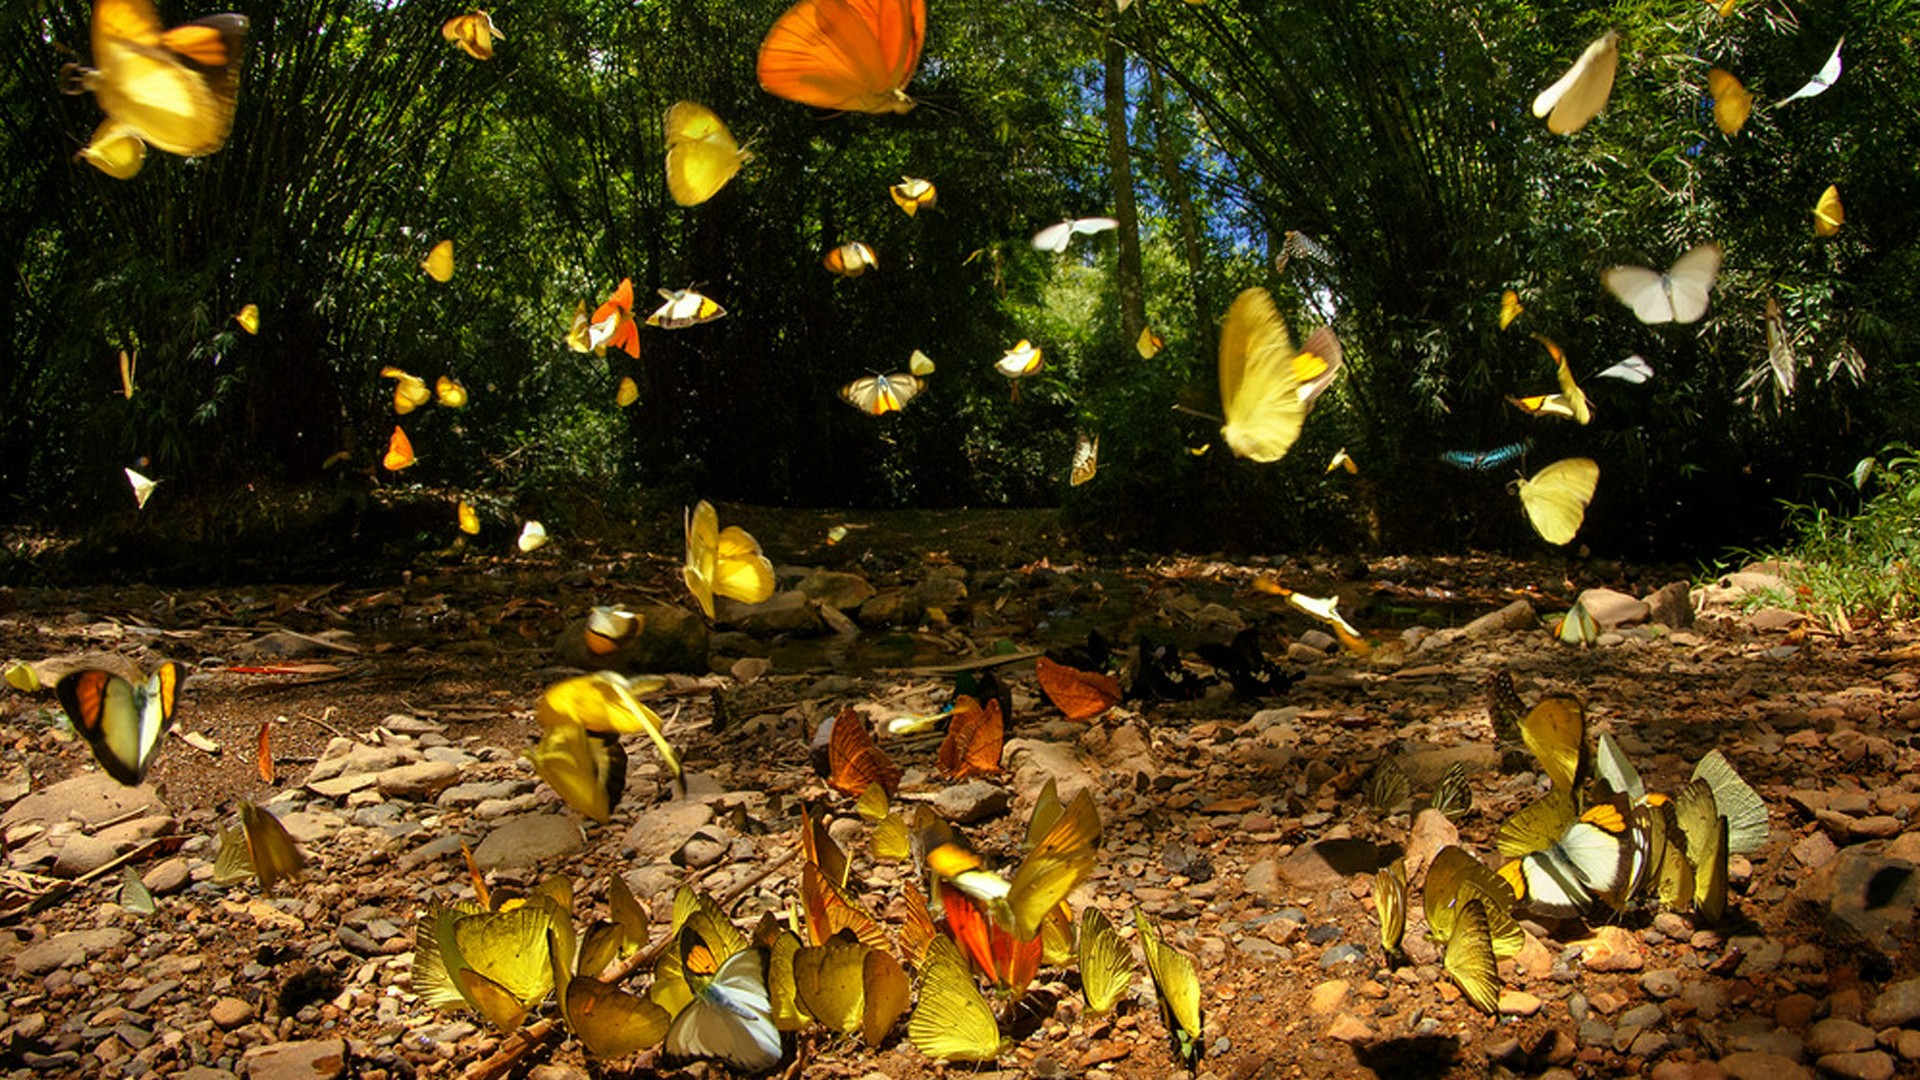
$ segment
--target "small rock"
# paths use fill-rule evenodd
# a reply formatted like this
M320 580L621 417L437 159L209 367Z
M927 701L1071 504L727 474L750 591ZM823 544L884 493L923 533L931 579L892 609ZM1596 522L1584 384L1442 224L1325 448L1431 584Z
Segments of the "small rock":
M1331 980L1317 985L1310 995L1308 1006L1310 1012L1314 1015L1325 1015L1340 1007L1348 997L1350 985L1346 980Z
M1652 1080L1724 1080L1725 1073L1713 1062L1693 1061L1681 1061L1668 1058L1656 1063L1650 1073Z
M1330 1024L1327 1033L1328 1037L1344 1042L1350 1043L1371 1041L1374 1037L1374 1032L1366 1023L1350 1014L1343 1013Z
M1805 1029L1811 1022L1819 1007L1819 1001L1811 995L1804 993L1794 993L1781 998L1774 1004L1774 1021L1778 1026L1795 1031Z
M748 605L722 597L716 599L716 621L750 635L763 638L784 634L800 636L816 636L826 632L826 626L818 612L816 602L799 590L777 592L762 604Z
M877 592L866 579L856 574L816 569L797 582L796 589L815 600L843 611L856 609Z
M1650 610L1649 605L1631 596L1614 590L1602 588L1583 589L1576 601L1583 606L1602 630L1609 630L1638 623L1647 620Z
M1678 972L1670 969L1660 969L1644 973L1640 980L1640 985L1650 998L1660 1002L1676 996L1681 992L1682 984Z
M1598 929L1593 938L1581 942L1583 966L1589 971L1602 972L1629 972L1641 970L1644 964L1644 955L1638 940L1621 926L1605 926Z
M692 835L713 820L713 809L709 803L688 799L670 801L641 812L623 838L625 845L634 850L641 861L663 860L680 849Z
M1538 624L1538 618L1532 606L1525 600L1516 600L1502 608L1472 620L1462 630L1464 636L1470 638L1484 638L1506 632L1535 629Z
M1456 825L1442 813L1427 806L1415 815L1410 831L1405 858L1406 867L1409 878L1414 878L1421 874L1442 849L1458 842L1459 835Z
M1794 843L1789 850L1793 858L1802 865L1811 869L1816 869L1825 865L1837 855L1838 849L1832 840L1823 832L1815 832Z
M1729 1080L1812 1080L1812 1073L1792 1059L1773 1054L1755 1051L1741 1051L1722 1058L1716 1063Z
M1894 1044L1897 1053L1902 1059L1910 1061L1920 1061L1920 1030L1899 1030L1895 1037Z
M1807 1032L1805 1040L1808 1051L1816 1057L1823 1057L1830 1054L1849 1053L1871 1049L1875 1046L1875 1030L1850 1020L1835 1018L1828 1018L1814 1023Z
M1861 1052L1836 1053L1820 1056L1815 1063L1823 1073L1849 1080L1890 1080L1895 1074L1895 1063L1890 1055L1880 1049Z
M1676 580L1644 598L1648 611L1648 621L1672 628L1679 629L1691 626L1694 620L1694 611L1689 583Z
M1011 805L1011 796L1006 788L983 780L972 780L967 782L945 787L936 795L932 803L934 809L943 819L960 824L970 824L1005 813Z
M156 896L171 895L186 887L190 879L190 868L186 859L176 856L162 861L147 872L141 879L146 888Z
M83 964L91 957L126 944L129 939L128 931L117 927L104 927L57 934L48 939L31 943L19 949L13 958L16 971L24 975L43 975L58 969Z
M381 794L388 798L416 801L429 801L440 791L452 785L460 776L460 769L452 764L440 761L422 761L384 770L377 775L377 787Z
M254 1015L254 1006L244 999L231 996L224 996L213 1002L208 1015L215 1025L224 1030L231 1030L251 1020Z
M1498 1000L1498 1011L1500 1015L1528 1017L1537 1014L1543 1006L1541 999L1534 995L1523 991L1503 988Z
M67 837L58 850L53 869L53 876L64 878L76 878L91 872L113 860L118 854L114 844L103 838L75 833Z
M248 1049L241 1058L240 1071L245 1080L336 1080L346 1075L347 1045L343 1038L271 1044Z
M531 814L507 820L490 832L473 851L474 861L483 870L528 866L570 854L584 848L584 839L579 825L569 818L554 814Z
M1920 1019L1920 978L1909 978L1890 985L1878 995L1867 1013L1867 1023L1877 1029L1908 1026Z
M731 846L728 840L703 830L693 834L674 855L672 861L691 870L699 870L716 864L726 857Z

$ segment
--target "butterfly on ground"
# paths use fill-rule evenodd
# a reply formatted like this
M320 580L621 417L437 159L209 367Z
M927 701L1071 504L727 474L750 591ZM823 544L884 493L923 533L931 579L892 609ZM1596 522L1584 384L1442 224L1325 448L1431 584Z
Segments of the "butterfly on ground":
M1710 294L1722 262L1723 252L1719 243L1709 242L1694 247L1681 256L1666 273L1639 266L1615 265L1601 274L1602 284L1618 299L1630 307L1639 321L1650 324L1671 322L1691 323L1700 319L1708 309Z
M1137 905L1134 914L1141 945L1156 992L1161 1017L1175 1059L1190 1070L1195 1068L1204 1052L1201 992L1196 968L1191 957L1165 943L1157 924Z
M948 716L947 731L936 753L936 769L943 778L956 781L979 775L990 775L1001 771L1000 761L1004 743L1005 723L998 699L989 699L984 705L969 695L957 695Z
M902 182L889 186L889 193L895 203L910 217L914 217L920 209L933 207L937 200L937 189L930 181L903 175Z
M117 179L129 179L142 168L146 144L187 158L214 153L224 146L231 129L248 25L247 17L236 14L215 15L171 28L165 27L150 0L97 0L92 10L92 68L72 66L67 80L73 93L91 90L106 117L80 155Z
M1531 105L1535 117L1544 117L1551 132L1564 135L1580 131L1605 105L1610 95L1618 62L1619 33L1609 30L1588 46L1562 77L1539 94Z
M1713 113L1716 125L1727 135L1737 134L1750 116L1753 104L1753 96L1734 74L1719 68L1713 68L1708 71L1708 90L1714 102Z
M775 96L824 109L882 114L908 112L917 104L904 92L917 67L925 38L926 8L924 0L801 0L777 19L760 45L756 73L762 89Z
M144 680L129 664L125 673L134 676L131 680L113 672L92 668L71 672L56 682L55 691L71 724L86 741L102 769L125 786L141 784L173 722L177 692L186 672L180 664L168 661L157 666Z
M1583 522L1586 507L1593 497L1599 474L1597 463L1587 458L1568 458L1549 464L1531 478L1515 481L1515 488L1528 518L1538 533L1552 544L1563 545L1571 541Z
M929 942L923 963L917 1003L908 1023L908 1039L916 1049L936 1060L988 1062L998 1058L1003 1043L994 1010L977 987L967 961L951 938L936 935Z
M1836 185L1829 185L1818 199L1813 212L1815 235L1822 237L1836 235L1844 222L1844 209Z
M692 289L668 290L663 288L656 291L667 301L647 318L647 324L667 329L680 329L712 321L722 317L727 313L717 302Z
M761 604L772 595L775 583L771 561L763 554L758 542L743 528L733 525L721 531L717 522L717 513L709 502L702 500L688 512L686 519L686 553L682 577L708 619L714 618L713 596L719 595L747 604Z
M828 271L837 276L852 278L859 277L869 270L878 268L877 256L869 246L862 242L850 241L831 249L823 259L823 264Z
M257 880L263 892L271 890L278 881L298 878L308 865L307 858L285 827L270 810L242 801L240 805L240 828L223 829L213 875L216 884L226 884L252 876Z
M1031 239L1031 245L1034 249L1057 254L1064 253L1074 235L1089 235L1117 229L1119 225L1118 220L1110 217L1070 218L1044 228L1035 233Z
M1070 485L1077 487L1093 479L1098 470L1099 436L1079 433L1070 468Z
M876 375L853 380L840 388L839 397L848 404L869 415L878 416L900 411L926 387L922 380L908 373L895 373L884 375Z
M482 9L454 17L444 23L441 31L443 39L457 45L471 57L481 60L490 60L494 55L492 42L496 39L505 40L505 35L499 31L488 13Z
M1390 962L1401 955L1405 929L1408 900L1405 860L1398 857L1375 873L1373 896L1383 950Z
M871 785L877 785L891 795L898 787L904 773L876 743L865 721L855 709L849 707L825 723L830 724L827 734L827 773L829 786L857 798Z
M1823 93L1835 83L1841 75L1843 66L1841 53L1844 42L1844 35L1836 44L1831 55L1819 72L1814 75L1807 83L1786 98L1775 104L1776 108L1794 100L1814 97Z
M1118 680L1105 673L1074 668L1042 656L1036 659L1036 674L1042 693L1071 721L1089 721L1103 714L1120 700L1121 694Z
M1120 938L1110 919L1100 908L1090 905L1082 910L1078 923L1077 944L1078 966L1088 1013L1096 1016L1108 1013L1131 991L1135 970L1131 951Z
M450 238L436 243L421 263L423 269L434 281L442 283L449 281L454 271L454 243Z
M724 122L711 108L689 101L680 101L670 107L664 117L666 178L671 196L678 205L688 207L705 203L725 186L752 155L739 147Z
M1229 309L1222 330L1219 351L1219 386L1224 416L1222 435L1235 454L1262 463L1280 460L1297 439L1313 398L1301 392L1337 370L1338 342L1325 326L1316 331L1304 349L1297 351L1267 290L1256 288L1243 291Z

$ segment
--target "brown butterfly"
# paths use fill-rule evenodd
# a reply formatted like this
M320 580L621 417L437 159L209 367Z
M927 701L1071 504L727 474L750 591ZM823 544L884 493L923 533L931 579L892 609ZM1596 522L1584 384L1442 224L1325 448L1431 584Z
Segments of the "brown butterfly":
M879 921L859 905L849 892L833 883L814 864L806 863L802 869L800 891L810 945L821 945L842 929L850 929L861 942L875 948L891 952L891 943Z
M1004 740L1004 721L999 700L989 700L984 708L972 696L960 695L956 699L948 724L947 733L937 751L936 766L940 776L950 780L962 780L972 776L993 774L1002 770L1000 762Z
M276 767L271 745L271 720L260 725L257 741L257 768L262 781L269 785L276 784Z
M873 783L879 783L889 796L897 791L903 772L878 746L857 710L849 706L834 719L829 744L829 784L836 790L857 798Z
M1117 678L1103 673L1078 670L1043 656L1036 661L1036 671L1041 689L1049 700L1070 720L1089 721L1103 714L1120 700L1121 693Z

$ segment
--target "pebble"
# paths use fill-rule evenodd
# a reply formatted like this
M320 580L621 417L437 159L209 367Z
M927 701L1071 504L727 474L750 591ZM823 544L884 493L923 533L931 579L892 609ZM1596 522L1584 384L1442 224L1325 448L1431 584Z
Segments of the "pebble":
M1910 978L1889 985L1875 999L1867 1014L1867 1022L1876 1029L1908 1026L1920 1019L1920 978Z
M963 783L943 787L933 799L933 809L944 819L959 824L971 824L1003 814L1011 807L1011 794L1005 787L983 780L974 780Z
M1498 1000L1498 1011L1500 1015L1529 1017L1538 1013L1543 1006L1542 1000L1534 995L1521 990L1503 989Z
M1592 938L1580 943L1582 950L1582 964L1589 972L1626 972L1639 971L1644 965L1644 954L1637 938L1620 926L1603 926L1598 929Z
M1346 1043L1369 1042L1374 1038L1374 1032L1364 1021L1347 1013L1342 1013L1328 1026L1327 1035L1331 1038Z
M251 1020L254 1015L254 1006L244 999L231 996L225 996L216 1000L209 1010L209 1017L215 1025L224 1030L231 1030Z
M26 945L14 957L14 969L22 975L44 975L62 968L75 967L104 952L125 945L130 939L129 931L116 927L103 927L94 929L59 933L48 939Z
M1895 1074L1895 1064L1892 1057L1883 1051L1872 1050L1861 1052L1834 1053L1820 1056L1815 1063L1823 1073L1851 1080L1890 1080Z
M1828 1018L1815 1023L1808 1029L1805 1040L1808 1051L1818 1058L1832 1054L1856 1052L1871 1049L1875 1044L1875 1030L1850 1020L1835 1018Z
M1309 1011L1315 1015L1325 1015L1340 1007L1347 999L1351 985L1345 980L1331 980L1317 985L1310 995L1308 1005Z
M1640 983L1643 990L1653 999L1663 1001L1677 996L1683 987L1678 972L1670 969L1659 969L1646 972L1641 976Z
M571 818L555 814L530 814L504 821L485 837L473 850L474 861L483 871L528 866L574 853L584 848L584 838L580 826Z
M1792 1058L1756 1051L1742 1051L1720 1058L1717 1064L1729 1080L1812 1080L1812 1073Z
M241 1074L249 1080L338 1080L346 1075L347 1045L343 1039L326 1039L271 1044L248 1049L241 1059Z

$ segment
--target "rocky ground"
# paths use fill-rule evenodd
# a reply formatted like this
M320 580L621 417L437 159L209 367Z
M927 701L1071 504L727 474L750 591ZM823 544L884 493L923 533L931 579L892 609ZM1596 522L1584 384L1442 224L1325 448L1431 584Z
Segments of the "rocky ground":
M794 902L798 805L828 798L864 903L896 924L907 868L867 857L864 827L809 767L807 741L819 721L852 704L874 720L936 710L952 691L951 668L1078 641L1092 627L1125 644L1144 626L1182 649L1256 626L1269 655L1306 677L1279 698L1240 702L1222 685L1184 703L1127 702L1091 724L1068 723L1038 695L1030 657L999 666L1015 701L1002 777L959 793L932 777L932 739L881 739L907 771L903 799L938 799L986 852L1011 858L1040 785L1093 789L1105 825L1099 871L1072 901L1106 908L1130 942L1135 903L1199 962L1206 1019L1202 1076L1579 1075L1892 1077L1920 1072L1920 877L1920 643L1903 627L1836 635L1755 601L1764 574L1692 591L1666 589L1674 571L1494 560L1092 560L1065 547L1042 518L870 521L828 546L823 518L747 516L781 568L783 593L758 612L725 607L712 630L691 610L672 558L572 546L512 557L453 551L382 578L318 585L167 589L149 586L0 592L0 653L52 669L93 651L190 665L177 731L140 789L101 776L49 696L0 691L6 869L0 879L0 1067L9 1076L449 1077L504 1066L532 1076L724 1075L724 1069L638 1058L594 1063L560 1036L527 1047L463 1013L430 1011L410 991L414 921L428 904L471 896L463 841L498 889L525 889L554 873L574 882L578 923L605 911L607 880L620 873L663 925L675 886L687 880L726 900L742 925ZM1718 746L1768 801L1771 838L1732 868L1734 902L1722 927L1639 909L1599 924L1528 922L1527 949L1502 965L1500 1016L1477 1013L1445 977L1414 903L1406 965L1383 963L1369 894L1375 866L1404 851L1415 869L1453 836L1491 861L1491 832L1542 789L1525 753L1496 744L1480 683L1496 668L1512 671L1524 697L1570 692L1586 700L1590 734L1612 731L1653 789L1674 790L1705 751ZM629 784L610 826L588 822L562 805L519 755L535 741L534 700L582 660L569 632L594 603L623 603L647 614L649 633L620 663L677 674L656 702L689 769L681 794L643 740L629 739ZM1074 973L1051 970L1006 1020L1005 1075L1158 1077L1174 1072L1145 974L1116 1017L1083 1017ZM271 806L311 859L307 874L264 895L254 882L214 885L215 838L242 798ZM903 1025L876 1050L803 1032L781 1066L796 1075L917 1077L940 1071L906 1042ZM1391 755L1424 796L1453 763L1467 766L1474 807L1459 821L1369 810L1365 778ZM1377 648L1353 658L1276 597L1249 587L1259 574L1306 593L1335 594ZM1596 585L1620 590L1591 602L1611 627L1591 649L1558 644L1539 619ZM123 864L158 897L152 915L121 907ZM264 723L278 774L269 784L256 767Z

